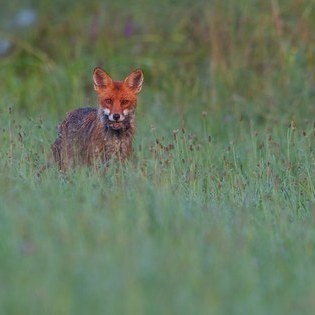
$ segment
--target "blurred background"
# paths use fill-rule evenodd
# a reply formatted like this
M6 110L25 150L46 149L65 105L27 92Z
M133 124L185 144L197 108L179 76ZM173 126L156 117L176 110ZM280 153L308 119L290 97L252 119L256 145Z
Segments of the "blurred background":
M290 0L286 1L270 0L241 0L237 1L221 0L206 1L202 0L189 1L185 0L136 1L58 0L11 0L1 2L0 21L0 78L1 110L11 105L19 111L30 113L48 113L58 118L71 108L95 104L91 75L94 67L101 66L116 79L122 79L136 67L144 68L145 76L144 98L146 103L155 104L155 108L183 117L197 111L220 113L228 119L234 115L252 113L260 121L284 114L304 118L314 114L314 107L305 104L314 103L315 93L314 77L315 57L315 3L311 0Z
M315 132L315 0L174 0L104 1L88 0L0 0L0 305L0 314L147 314L154 315L181 314L276 315L315 314L315 223L314 146ZM60 174L56 167L46 168L51 152L51 144L57 136L56 126L70 109L97 105L91 72L100 65L115 79L122 79L135 68L143 68L145 77L143 90L139 96L134 158L125 166L113 164L103 172L97 167L75 169L67 174Z

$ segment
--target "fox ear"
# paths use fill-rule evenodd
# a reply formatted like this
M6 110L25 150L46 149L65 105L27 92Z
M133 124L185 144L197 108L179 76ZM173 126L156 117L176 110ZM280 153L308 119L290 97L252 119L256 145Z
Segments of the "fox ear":
M102 68L98 67L96 69L95 67L93 74L94 88L96 91L100 88L105 88L111 84L112 83L112 79L111 78Z
M138 69L134 71L125 78L124 83L126 83L128 87L134 91L135 93L139 93L141 91L144 77L143 75L143 71L140 69Z

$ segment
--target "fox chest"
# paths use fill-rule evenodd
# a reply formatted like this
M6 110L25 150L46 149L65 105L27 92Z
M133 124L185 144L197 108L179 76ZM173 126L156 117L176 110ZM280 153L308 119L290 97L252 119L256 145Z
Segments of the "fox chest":
M110 159L115 158L123 160L129 157L132 151L132 139L130 138L118 137L105 137L102 141L96 144L92 145L91 152L92 150L93 155L98 155L102 156L105 160L109 160Z

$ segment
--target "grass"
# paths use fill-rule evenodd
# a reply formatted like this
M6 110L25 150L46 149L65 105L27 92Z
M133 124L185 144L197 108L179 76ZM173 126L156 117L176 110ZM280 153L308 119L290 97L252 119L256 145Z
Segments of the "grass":
M165 1L138 3L125 10L122 1L104 7L96 1L72 3L54 2L38 5L39 22L31 29L19 30L5 34L14 42L13 51L1 59L0 152L0 314L314 314L314 295L315 231L314 226L315 196L314 61L313 18L315 8L311 1L292 1L284 6L276 1L256 5L244 0L237 6L227 1L214 1L211 6L201 1L194 3ZM122 77L138 66L145 69L145 86L139 100L134 156L126 165L112 164L105 174L82 167L63 175L53 166L43 171L42 167L50 160L50 145L56 136L55 127L69 109L96 103L91 82L91 71L100 63L115 77ZM135 32L130 38L123 31L130 16ZM49 12L59 12L47 24ZM113 16L120 17L122 24L113 23ZM13 12L13 1L7 12Z

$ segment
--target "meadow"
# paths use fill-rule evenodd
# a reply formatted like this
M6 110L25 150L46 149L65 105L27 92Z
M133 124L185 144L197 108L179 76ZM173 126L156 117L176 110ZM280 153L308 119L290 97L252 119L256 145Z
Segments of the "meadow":
M6 39L10 44L8 51L0 56L0 271L0 314L228 314L314 314L315 310L315 72L315 4L310 0L272 1L184 0L139 1L127 4L121 0L110 3L95 1L23 1L11 0L0 13L0 39ZM116 79L121 79L138 66L144 70L145 78L137 109L137 129L132 160L125 164L113 163L104 173L95 168L79 167L62 175L54 165L44 168L51 160L51 145L57 135L56 127L68 110L97 104L92 82L92 70L100 65ZM18 11L31 8L35 16L33 25L15 25Z

